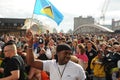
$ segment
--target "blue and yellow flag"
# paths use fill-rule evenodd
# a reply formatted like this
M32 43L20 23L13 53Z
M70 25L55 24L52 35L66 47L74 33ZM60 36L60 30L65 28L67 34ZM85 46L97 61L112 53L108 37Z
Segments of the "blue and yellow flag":
M63 15L57 10L55 6L51 4L52 3L47 0L36 0L35 7L34 8L34 12L32 13L40 15L44 15L52 19L59 25L63 19Z

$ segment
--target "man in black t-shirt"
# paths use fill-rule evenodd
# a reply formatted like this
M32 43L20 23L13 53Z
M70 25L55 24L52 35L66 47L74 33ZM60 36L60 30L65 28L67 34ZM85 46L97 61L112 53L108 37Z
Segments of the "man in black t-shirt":
M50 48L45 45L45 40L44 39L40 37L39 40L39 44L37 48L37 52L36 52L38 55L38 59L43 60L47 60L52 59L52 54Z
M88 66L86 70L88 75L88 79L86 80L92 80L93 74L93 72L91 68L90 67L91 62L94 57L97 56L97 52L93 46L94 46L94 43L92 41L88 40L86 43L86 54L89 60L88 61Z
M22 58L22 57L17 54L17 50L16 46L14 42L9 42L5 44L4 47L3 51L5 56L5 58L3 62L4 67L3 68L4 78L0 78L0 80L25 80L24 69L24 62Z

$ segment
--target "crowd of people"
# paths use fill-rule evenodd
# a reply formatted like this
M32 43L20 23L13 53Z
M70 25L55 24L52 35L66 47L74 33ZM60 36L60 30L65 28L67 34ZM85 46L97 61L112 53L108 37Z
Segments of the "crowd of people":
M1 36L0 41L0 80L120 80L120 36L119 34L115 35L109 34L99 35L86 34L84 35L80 34L74 35L59 33L49 33L48 29L45 34L33 34L31 30L27 30L25 35L21 36L16 36L9 34L10 35L5 34Z

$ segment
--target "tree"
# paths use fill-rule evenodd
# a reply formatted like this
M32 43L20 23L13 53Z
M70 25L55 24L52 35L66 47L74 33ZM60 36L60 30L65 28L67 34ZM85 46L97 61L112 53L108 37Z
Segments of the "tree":
M63 28L62 30L61 28L60 33L64 33Z
M67 33L72 34L73 34L73 33L72 29L69 29Z
M53 33L57 33L57 29L55 28L53 28Z

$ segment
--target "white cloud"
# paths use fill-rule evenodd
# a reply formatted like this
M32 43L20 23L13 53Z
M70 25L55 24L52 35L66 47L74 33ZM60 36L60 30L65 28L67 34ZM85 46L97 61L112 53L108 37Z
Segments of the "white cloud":
M82 15L86 14L95 13L93 12L100 8L100 5L101 7L104 0L50 0L55 6L61 10L66 13L69 13L78 15Z
M60 10L61 14L62 12L64 16L64 19L60 25L61 26L56 27L58 30L59 32L62 28L66 33L69 29L73 29L73 19L74 17L85 16L93 16L97 21L100 16L102 7L103 7L103 4L105 0L50 0L53 5L55 5L58 10ZM32 17L32 15L34 7L35 0L0 0L0 17L6 17L23 18L27 18ZM120 15L120 4L119 6L120 0L110 0L110 5L109 3L108 8L105 14L107 16L105 16L107 21L105 22L110 24L112 18L120 19L118 18L120 18L119 13ZM53 24L49 26L58 26L51 20L46 20L45 23L49 24Z

